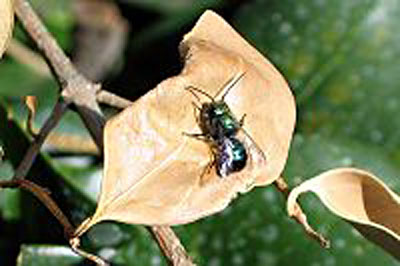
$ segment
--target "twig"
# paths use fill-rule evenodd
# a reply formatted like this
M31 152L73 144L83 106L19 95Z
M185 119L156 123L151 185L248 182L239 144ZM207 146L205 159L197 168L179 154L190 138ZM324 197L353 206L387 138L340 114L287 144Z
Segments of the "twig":
M107 104L113 107L119 108L123 109L130 106L132 103L132 102L124 98L118 96L107 91L101 90L97 95L97 100L98 102Z
M55 202L50 196L48 191L40 186L30 181L23 179L15 179L8 181L0 181L0 188L14 188L18 187L30 192L44 204L58 221L61 223L64 229L65 236L69 239L73 234L74 228Z
M81 256L94 262L98 265L101 266L108 266L111 265L101 258L93 254L91 254L80 249L80 239L77 237L71 237L69 241L72 250Z
M50 66L62 88L61 95L66 102L70 102L76 105L78 112L91 134L99 149L103 151L103 141L102 136L104 124L104 120L99 106L96 100L96 95L100 89L100 85L90 82L77 71L71 62L66 56L53 38L49 33L30 5L26 0L15 0L15 7L17 15L28 32L31 36L50 64ZM184 252L184 248L180 243L179 238L175 235L171 229L161 230L153 227L151 228L165 255L169 256L168 260L172 262L179 261L184 261L191 263L189 256ZM31 158L32 161L23 161L24 165L19 172L19 177L25 176L30 167L35 156L28 153L26 157ZM33 149L37 153L43 141ZM179 253L173 253L179 251Z
M13 179L24 179L26 176L40 150L40 149L46 138L50 132L57 124L60 120L67 109L68 103L61 100L57 102L57 103L51 113L50 117L47 119L37 135L34 139L31 145L25 154L25 155L15 172Z
M296 222L303 226L304 229L307 235L312 238L319 242L320 245L324 248L329 248L330 246L330 242L321 234L315 231L309 224L307 220L307 217L302 210L299 204L296 203L295 208L295 213L296 214L291 217L296 220ZM276 187L284 196L287 200L287 198L290 192L287 184L283 178L284 177L280 177L273 183Z

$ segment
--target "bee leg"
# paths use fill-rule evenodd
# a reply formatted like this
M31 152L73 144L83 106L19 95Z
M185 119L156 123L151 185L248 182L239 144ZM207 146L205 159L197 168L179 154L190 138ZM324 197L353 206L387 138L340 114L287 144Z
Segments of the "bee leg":
M244 124L244 122L246 115L245 113L240 120L239 123L239 124L241 128Z
M210 149L210 156L212 159L207 165L205 168L205 169L204 173L209 174L214 166L216 165L216 157L214 152Z
M202 183L206 182L206 180L202 177L204 177L209 174L216 164L216 159L215 154L210 148L210 157L212 158L204 168L201 175L200 174L200 179Z
M182 132L182 134L186 136L195 138L200 140L207 141L207 138L205 134L201 133L192 133ZM201 110L202 109L198 106L197 106L195 102L192 102L192 103L194 107L194 115L196 118L196 123L199 124L200 124L199 117L196 113L197 110Z
M195 102L192 102L193 107L194 105L195 112L196 110L196 109L200 111L201 110L201 106L200 108ZM197 118L197 115L196 116Z
M209 139L205 134L201 133L192 133L182 132L183 135L186 136L194 138L198 140L205 141L209 141Z
M196 111L201 111L201 107L198 106L198 104L197 106L195 102L192 102L192 103L194 107L194 115L196 119L196 122L199 126L200 124L199 115L197 115Z
M206 136L202 133L192 133L182 132L182 134L186 136L195 138L200 139Z

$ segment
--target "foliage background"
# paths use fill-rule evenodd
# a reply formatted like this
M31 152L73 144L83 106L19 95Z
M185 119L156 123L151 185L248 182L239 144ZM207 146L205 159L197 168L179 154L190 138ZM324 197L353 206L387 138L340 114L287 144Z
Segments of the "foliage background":
M398 87L400 44L400 2L393 0L296 0L201 1L120 0L115 1L130 24L130 34L124 57L111 75L104 82L106 88L132 100L138 98L163 79L178 72L180 68L177 46L184 33L189 30L202 11L209 7L217 11L274 63L287 79L297 99L298 114L296 131L285 173L288 182L293 185L333 167L352 166L368 169L380 177L393 189L399 191L400 135L400 120L396 118L400 111L400 91ZM382 250L365 240L348 224L334 217L325 210L315 197L307 196L302 202L312 224L332 240L332 249L323 251L315 241L308 239L297 224L287 218L284 199L271 187L256 189L238 199L222 213L176 229L189 253L199 265L309 265L313 266L356 265L400 265ZM54 218L29 194L15 190L2 190L0 194L0 265L86 265L67 248L61 228ZM35 94L39 100L38 127L46 117L57 99L57 85L53 80L41 77L25 66L18 63L10 56L0 62L0 143L6 159L0 164L0 178L9 178L26 150L28 139L21 124L27 112L21 101L21 95ZM49 188L60 206L76 224L93 212L101 175L101 158L93 154L62 152L47 147L30 172L29 178ZM111 223L103 223L93 228L84 239L84 248L97 252L117 265L166 265L157 247L144 227ZM62 46L69 54L74 52L76 21L71 9L71 0L31 0L34 5ZM87 133L76 115L71 110L56 130L60 135L87 137ZM18 26L14 36L34 48L33 44ZM6 117L13 117L14 124L6 124Z

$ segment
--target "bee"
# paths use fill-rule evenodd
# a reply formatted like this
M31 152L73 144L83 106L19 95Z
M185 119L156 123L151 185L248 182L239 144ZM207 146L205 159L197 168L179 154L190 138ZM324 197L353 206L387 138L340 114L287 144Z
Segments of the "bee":
M208 102L203 102L200 106L194 105L199 112L199 114L196 118L202 132L195 134L185 134L206 141L210 146L215 159L211 162L211 166L216 165L217 174L221 177L225 177L232 173L240 171L246 166L248 158L248 153L244 143L237 138L238 132L243 129L245 114L239 121L235 116L225 101L225 97L229 92L243 77L245 73L244 72L237 75L228 82L222 89L223 94L220 100L215 100L216 97L211 96L205 92L195 87L191 86L186 88L200 101L200 99L196 93L201 93L211 100Z

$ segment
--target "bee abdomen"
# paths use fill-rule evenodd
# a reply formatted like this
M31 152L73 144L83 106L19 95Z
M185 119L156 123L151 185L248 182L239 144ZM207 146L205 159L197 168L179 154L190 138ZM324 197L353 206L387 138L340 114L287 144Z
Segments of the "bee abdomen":
M246 166L247 158L247 153L245 148L242 142L237 139L233 137L227 137L220 140L217 145L218 151L216 159L217 170L218 176L225 177L231 173L236 172L242 170Z

